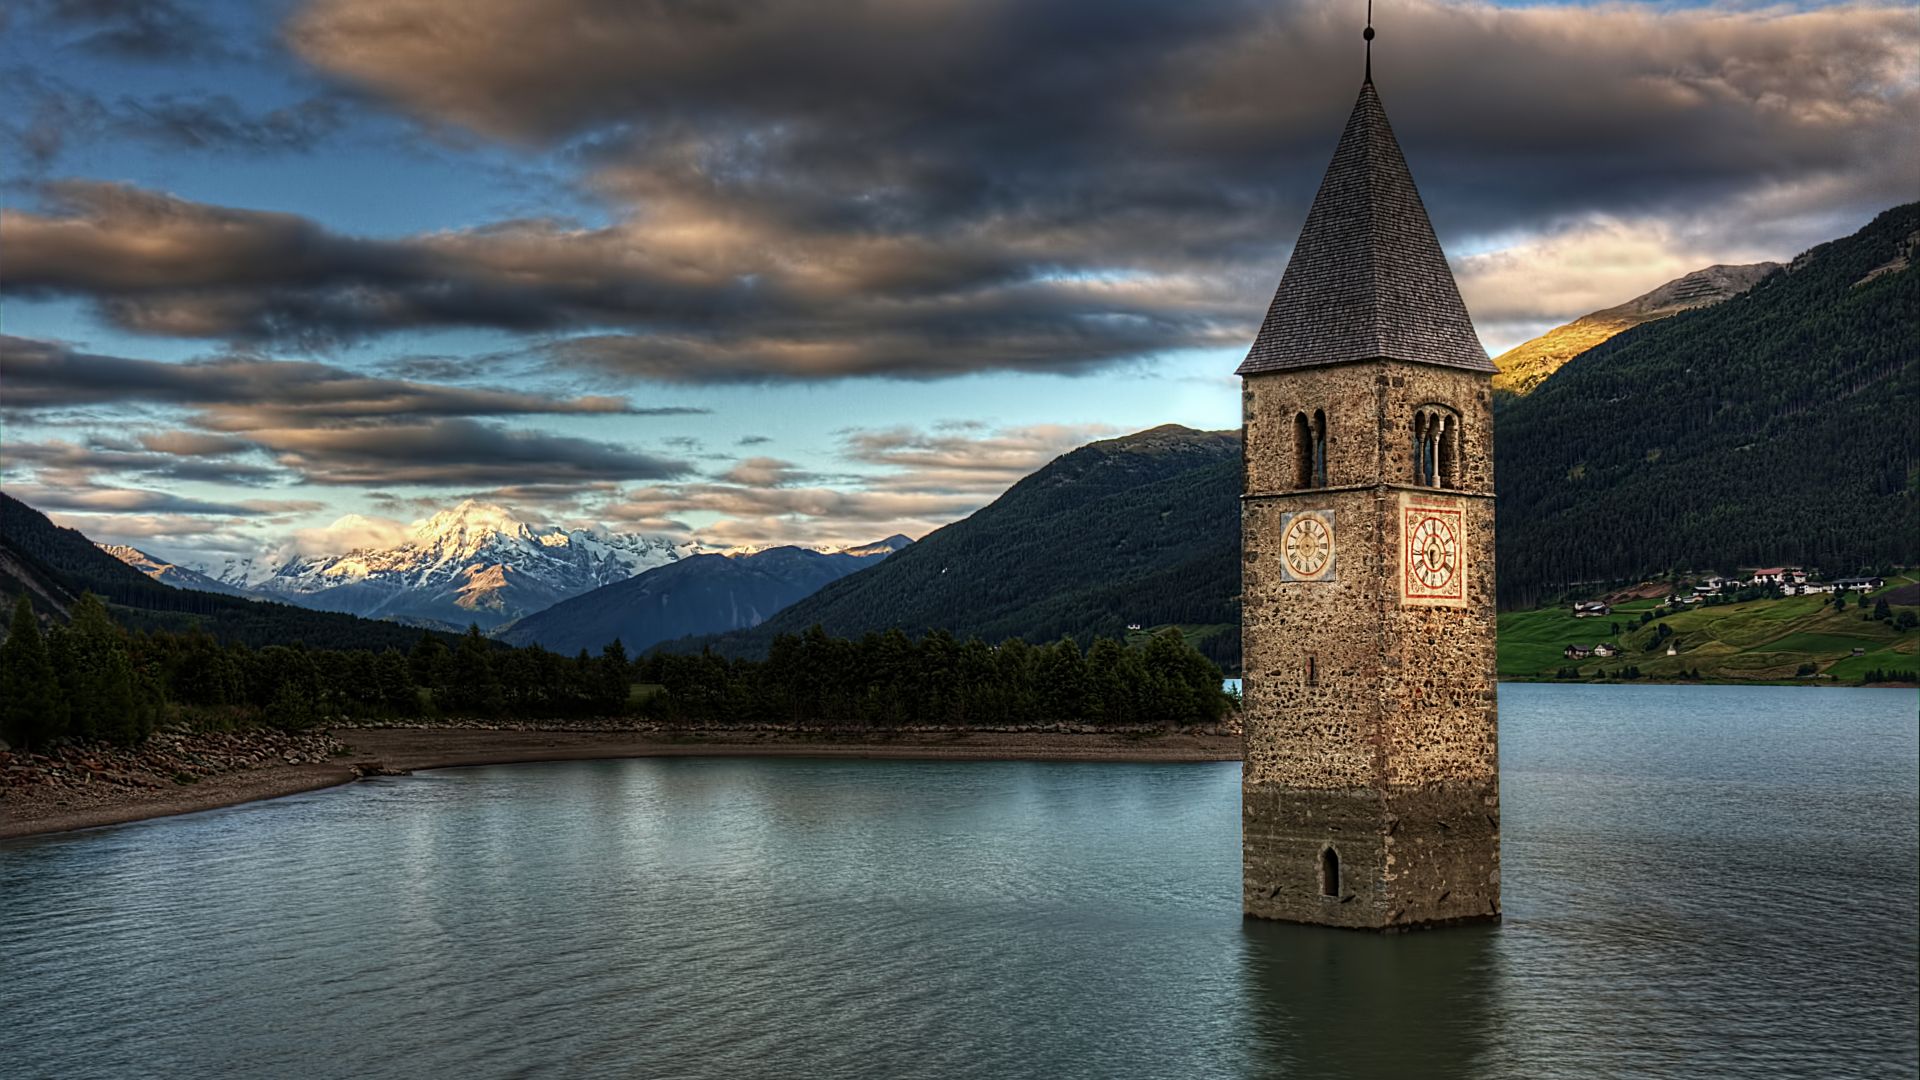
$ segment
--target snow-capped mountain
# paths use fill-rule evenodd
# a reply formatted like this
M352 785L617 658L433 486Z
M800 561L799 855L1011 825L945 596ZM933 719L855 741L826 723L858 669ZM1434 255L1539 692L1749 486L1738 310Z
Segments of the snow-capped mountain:
M699 552L699 544L656 536L591 529L564 530L523 522L501 507L470 500L414 524L397 546L281 559L230 559L215 576L222 582L264 596L307 606L377 618L424 619L489 628L568 598ZM344 518L329 531L350 532L354 523Z
M170 563L131 546L114 544L96 543L97 547L156 581L177 588L235 595L244 595L246 591L186 566Z

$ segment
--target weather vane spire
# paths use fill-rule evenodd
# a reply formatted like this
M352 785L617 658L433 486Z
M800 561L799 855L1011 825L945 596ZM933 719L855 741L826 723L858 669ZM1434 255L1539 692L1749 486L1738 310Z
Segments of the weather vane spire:
M1375 36L1375 31L1371 24L1371 18L1372 0L1368 0L1366 26L1363 32L1363 38L1366 42L1365 83L1371 83L1371 43Z

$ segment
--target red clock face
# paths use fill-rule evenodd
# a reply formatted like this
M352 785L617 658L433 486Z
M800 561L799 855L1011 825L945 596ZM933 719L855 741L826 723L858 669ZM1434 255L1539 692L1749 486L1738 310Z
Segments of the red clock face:
M1424 588L1431 590L1445 589L1458 573L1458 538L1452 526L1446 519L1438 517L1423 517L1416 525L1410 544L1411 563L1409 568Z
M1451 605L1465 603L1465 574L1464 513L1459 507L1413 503L1403 507L1402 593L1408 603Z

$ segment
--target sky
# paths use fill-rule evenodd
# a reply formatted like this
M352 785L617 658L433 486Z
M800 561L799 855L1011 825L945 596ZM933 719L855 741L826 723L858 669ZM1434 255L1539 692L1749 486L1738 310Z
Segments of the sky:
M1167 422L1214 430L1239 426L1236 366L1250 343L1361 82L1363 3L1166 0L16 0L0 17L0 485L64 524L177 561L326 552L394 541L406 523L470 497L506 506L529 522L663 533L723 548L861 543L962 518L1062 451ZM1907 4L1377 2L1374 78L1489 353L1713 263L1785 260L1920 195L1920 15Z

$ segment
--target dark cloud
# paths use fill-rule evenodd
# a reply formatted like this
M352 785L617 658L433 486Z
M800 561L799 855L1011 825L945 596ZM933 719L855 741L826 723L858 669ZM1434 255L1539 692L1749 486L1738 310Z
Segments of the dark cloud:
M92 142L139 141L165 150L251 156L310 152L347 128L350 112L339 94L321 93L278 107L254 109L227 95L161 94L143 98L127 95L108 99L45 72L19 66L0 73L0 90L11 100L8 115L0 118L0 137L13 146L35 175L45 174L69 146Z
M233 55L222 34L210 23L174 0L30 0L22 5L26 12L53 26L78 33L70 44L87 51L114 58L153 62L220 59Z
M254 114L225 94L201 98L162 96L147 100L122 99L114 126L122 135L138 133L149 140L183 149L252 152L307 152L342 128L345 121L341 103L326 97L309 98L287 106Z
M639 452L611 443L513 429L473 420L450 419L418 423L359 427L259 431L251 436L275 455L276 461L316 484L361 486L566 484L676 478L692 472L685 462Z
M491 418L543 415L626 416L701 413L693 408L638 408L621 397L568 397L377 378L314 362L237 358L198 363L166 363L77 352L55 343L0 336L0 379L13 406L52 408L108 402L168 406L185 415L188 427L96 435L88 441L9 442L9 467L29 470L35 480L84 490L100 475L243 484L300 483L367 486L584 484L674 479L692 472L688 463L608 442L511 428ZM128 509L193 512L145 504Z
M78 352L57 343L0 335L0 372L11 407L58 407L100 403L158 403L198 408L203 425L217 430L246 431L261 427L357 421L376 418L583 414L659 416L702 414L708 410L689 407L638 407L623 397L595 396L562 397L496 389L457 386L372 377L324 363L236 357L199 363L171 363Z
M315 511L322 508L322 504L309 501L257 500L226 502L201 499L160 491L98 486L44 486L36 484L9 484L8 492L38 509L120 514L157 514L255 517Z
M740 437L735 444L743 447L747 446L760 445L772 442L771 438L759 435L748 435Z
M1008 255L1024 234L1075 264L1080 241L1142 267L1185 253L1213 260L1277 249L1298 219L1359 80L1358 12L1349 4L1122 0L872 6L855 0L609 6L597 0L568 0L535 8L498 0L315 0L289 24L288 41L316 65L426 117L533 144L580 142L608 164L603 183L637 196L669 195L777 217L794 228L940 239L951 255L915 269L933 283L979 256L955 241L987 232ZM1554 6L1507 8L1419 1L1382 12L1375 61L1382 88L1445 233L1501 230L1571 212L1665 210L1837 171L1860 172L1850 198L1868 209L1911 196L1917 26L1906 6L1850 6L1826 10Z
M6 447L7 469L31 468L37 479L81 487L92 484L96 473L136 476L146 480L192 481L262 487L291 479L285 471L253 462L231 460L231 456L252 449L252 444L237 440L219 440L216 444L189 432L158 432L135 445L98 440L85 444L62 440L10 440Z

